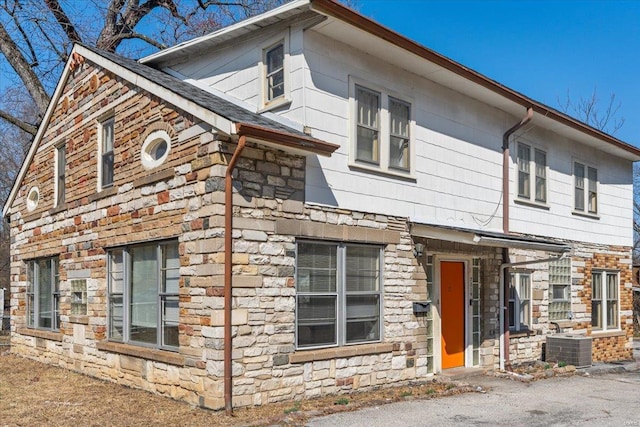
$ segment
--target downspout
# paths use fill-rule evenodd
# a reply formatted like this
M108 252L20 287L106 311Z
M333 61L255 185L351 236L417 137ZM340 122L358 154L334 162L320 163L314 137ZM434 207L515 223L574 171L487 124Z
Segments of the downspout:
M509 163L510 156L509 151L509 137L531 120L533 116L533 108L529 107L526 114L519 123L516 124L506 131L503 135L503 142L502 146L503 156L502 182L503 186L502 192L503 200L503 231L505 234L509 234Z
M510 220L509 205L509 165L510 161L509 144L509 139L511 135L521 128L531 120L533 116L533 108L529 106L525 115L521 120L506 131L503 135L502 148L503 154L502 177L503 222L503 230L504 234L510 234L509 225ZM504 303L504 297L508 292L507 288L508 284L504 279L504 270L501 270L500 279L502 283L499 290L500 296L500 301L499 320L501 333L500 348L500 369L504 370L505 354L505 348L508 348L509 342L509 332L506 324L508 317L508 308ZM507 263L509 259L508 248L503 248L503 263ZM507 350L506 357L508 360L509 355Z
M224 260L224 387L225 409L227 415L232 415L233 411L232 400L232 251L233 209L233 188L232 184L233 180L232 176L233 170L241 153L245 147L246 139L245 135L240 135L236 148L228 164L225 175L225 211Z
M506 270L511 267L544 263L555 261L565 258L568 254L568 252L564 252L559 256L551 257L543 259L511 263L507 262L503 262L500 266L500 272L499 276L500 282L500 289L502 290L508 286L508 282L506 279ZM505 349L508 349L508 341L509 337L508 332L508 327L505 329L505 324L501 318L500 327L500 335L501 335L499 351L499 369L503 372L505 365L505 359L508 360L508 351L505 352ZM500 292L500 306L502 309L500 313L506 313L505 300L505 292ZM507 249L505 249L505 254L508 254ZM503 314L502 314L502 317L507 317Z

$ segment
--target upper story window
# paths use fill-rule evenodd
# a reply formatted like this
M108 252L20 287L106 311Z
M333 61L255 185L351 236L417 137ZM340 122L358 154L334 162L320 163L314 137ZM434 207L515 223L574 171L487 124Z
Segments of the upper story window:
M411 103L393 96L381 90L375 90L359 84L353 84L353 102L354 108L353 117L354 127L352 135L353 144L352 153L353 163L359 166L392 173L409 174L414 168L413 159L412 110Z
M562 258L549 263L549 304L548 309L550 321L566 320L571 317L571 258Z
M592 325L593 329L606 330L618 329L618 322L619 316L618 305L618 272L608 271L594 271L592 274Z
M287 72L288 50L288 38L284 37L276 41L270 39L269 44L264 45L260 67L261 65L262 92L261 109L267 109L273 107L279 106L285 103L289 102L289 84Z
M53 257L30 261L27 266L27 325L30 327L53 330L58 330L60 325L59 304L59 276L58 259Z
M177 242L164 242L126 247L109 251L108 256L108 332L110 340L173 350L178 348L179 299L178 301L180 263Z
M521 199L531 200L540 203L546 203L547 199L547 169L546 152L523 143L518 143L517 152L518 178L518 197Z
M56 147L55 152L55 206L61 206L65 201L65 196L66 190L65 186L66 176L66 146L67 145L63 144Z
M598 174L597 169L579 162L574 162L574 207L575 211L582 212L594 215L598 215L598 205L597 201L598 187Z
M382 283L382 249L378 246L372 246L316 242L297 242L296 295L296 342L298 348L325 347L379 341L381 337Z
M99 145L100 153L100 168L99 172L100 180L100 188L105 188L110 186L113 184L114 176L114 119L112 117L100 124L101 129Z
M509 295L509 329L515 331L528 330L531 324L531 275L527 272L516 272L511 274L510 278Z
M266 74L267 103L280 97L284 96L284 42L280 42L265 52Z

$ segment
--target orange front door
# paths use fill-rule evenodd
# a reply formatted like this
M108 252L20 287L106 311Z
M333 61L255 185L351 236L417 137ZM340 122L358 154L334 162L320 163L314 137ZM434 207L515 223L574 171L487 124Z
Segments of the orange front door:
M464 263L460 262L441 262L440 266L441 282L440 280L441 300L441 341L442 369L464 366L465 324L464 287Z

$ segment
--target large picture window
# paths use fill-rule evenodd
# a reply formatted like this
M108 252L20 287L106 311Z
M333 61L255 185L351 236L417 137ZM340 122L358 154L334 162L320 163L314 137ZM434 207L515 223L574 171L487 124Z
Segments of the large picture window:
M618 329L619 308L618 299L618 272L604 271L594 271L592 274L592 325L593 329L606 330Z
M382 249L378 246L309 242L297 242L296 297L296 339L298 348L325 347L379 341L381 337L382 254Z
M178 302L180 261L177 241L139 245L109 251L108 275L109 287L109 340L145 345L169 349L178 349L178 339L179 306Z
M59 309L59 266L57 258L46 258L28 262L27 275L28 273L27 304L27 325L34 328L54 330L58 330L60 322Z

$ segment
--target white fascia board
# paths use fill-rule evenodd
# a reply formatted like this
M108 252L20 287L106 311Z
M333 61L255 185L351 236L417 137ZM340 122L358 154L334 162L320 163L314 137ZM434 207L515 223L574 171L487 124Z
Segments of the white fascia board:
M278 15L284 12L298 8L304 5L310 4L310 0L294 0L264 13L238 22L211 33L179 44L139 59L139 62L145 64L149 62L153 62L171 57L174 53L182 51L184 48L191 47L235 31L242 28L251 26L261 21Z
M48 126L52 114L66 84L71 68L71 64L74 54L79 46L75 45L70 54L64 68L47 108L43 118L33 139L28 152L14 181L12 188L3 208L1 217L5 218L16 196L16 194L38 147L44 133Z

